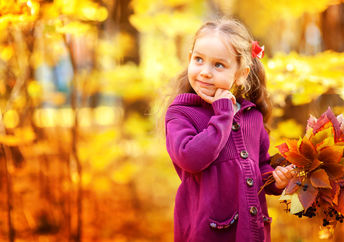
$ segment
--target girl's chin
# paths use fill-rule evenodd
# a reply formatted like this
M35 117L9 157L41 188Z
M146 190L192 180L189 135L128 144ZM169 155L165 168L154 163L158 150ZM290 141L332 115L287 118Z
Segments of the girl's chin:
M198 92L202 92L204 94L208 96L214 97L215 93L215 91L207 89L200 88L198 91Z

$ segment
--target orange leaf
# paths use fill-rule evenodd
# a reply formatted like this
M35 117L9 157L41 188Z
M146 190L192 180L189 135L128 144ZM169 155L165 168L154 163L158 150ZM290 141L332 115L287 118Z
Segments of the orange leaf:
M338 200L337 211L343 214L344 214L344 190L342 189L341 189L339 194L338 196Z
M279 152L283 155L285 152L289 151L288 145L285 143L282 144L275 147L278 148Z
M310 179L312 184L315 188L326 188L330 189L332 188L330 184L329 178L326 172L322 169L319 169L311 173Z
M311 164L311 161L307 159L303 156L298 153L290 151L288 152L286 152L285 155L286 159L291 163L299 167L303 167Z
M277 153L276 154L270 157L271 158L270 165L274 168L278 166L284 166L288 163L289 164L286 159L287 158L284 158L281 154Z
M316 151L314 147L310 141L306 138L304 137L300 146L300 153L307 158L311 160L313 160L316 154Z
M336 205L338 205L338 201L340 189L340 185L339 187L338 183L333 182L332 187L333 185L333 191L332 189L333 197L333 203Z
M298 147L297 149L298 145L298 140L289 139L291 140L287 140L286 142L288 146L289 150L289 151L294 152L298 152Z
M317 168L321 165L321 163L318 159L314 159L312 163L308 166L307 165L306 170L311 171L315 170Z
M303 185L307 185L307 189L306 190L302 189L299 189L298 193L299 199L305 210L311 206L315 200L317 196L318 192L318 190L314 188L311 184L311 183L308 178L303 184Z
M289 195L295 193L299 187L299 185L297 185L297 182L300 182L301 184L301 178L299 177L295 177L291 179L286 187L285 192L285 194Z
M318 159L324 162L325 163L338 163L343 155L343 146L338 146L334 145L336 146L329 146L322 149L319 154Z
M331 205L333 205L332 200L332 191L330 190L320 190L320 195L319 195L321 199ZM320 206L324 209L325 209L325 206L323 205Z
M344 177L344 166L339 164L333 163L326 163L325 165L324 163L324 168L328 175L331 179L336 179Z

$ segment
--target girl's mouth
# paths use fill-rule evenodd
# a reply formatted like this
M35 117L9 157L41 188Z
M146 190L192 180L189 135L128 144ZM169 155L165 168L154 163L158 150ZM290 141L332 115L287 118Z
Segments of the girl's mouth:
M201 85L206 86L212 86L214 85L206 82L205 82L197 80L197 83L198 81Z

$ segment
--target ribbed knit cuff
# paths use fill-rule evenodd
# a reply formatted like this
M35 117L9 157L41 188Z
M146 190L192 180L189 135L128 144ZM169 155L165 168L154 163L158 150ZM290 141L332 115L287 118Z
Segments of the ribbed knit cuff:
M222 99L217 100L214 102L212 104L214 112L216 115L221 113L224 112L232 112L234 111L232 101L230 99L224 98L220 98Z

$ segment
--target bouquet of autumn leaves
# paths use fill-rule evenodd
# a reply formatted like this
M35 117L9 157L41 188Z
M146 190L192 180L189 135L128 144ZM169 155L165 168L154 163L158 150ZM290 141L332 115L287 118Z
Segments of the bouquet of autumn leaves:
M338 221L342 223L344 219L344 160L343 156L344 142L344 120L343 115L335 116L329 107L328 110L318 119L310 115L304 137L297 140L289 140L277 147L280 153L280 157L293 164L295 168L296 176L292 178L279 199L287 204L287 208L290 213L300 216L312 217L317 215L323 218L323 226L331 225L335 225Z

